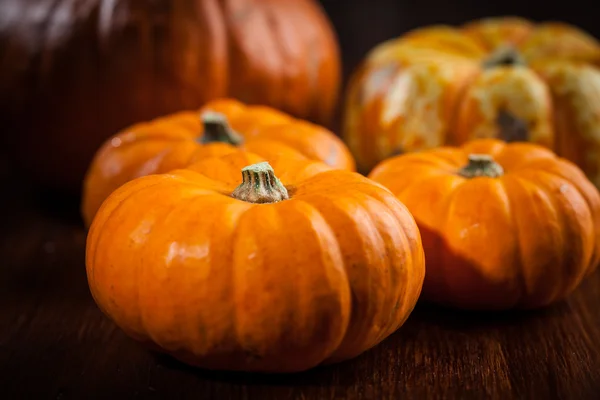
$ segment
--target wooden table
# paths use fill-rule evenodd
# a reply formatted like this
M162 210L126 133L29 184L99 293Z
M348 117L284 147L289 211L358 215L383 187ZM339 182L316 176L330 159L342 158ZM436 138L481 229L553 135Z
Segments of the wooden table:
M10 180L0 180L4 188L1 200L0 249L3 255L0 271L0 399L57 399L158 398L229 399L487 399L600 399L600 274L596 274L566 302L538 312L518 313L462 313L420 304L401 329L378 346L354 360L337 365L289 376L235 374L195 370L165 357L149 353L127 337L100 313L89 294L84 267L85 233L77 214L76 203L48 199ZM12 188L16 194L8 196L6 188Z

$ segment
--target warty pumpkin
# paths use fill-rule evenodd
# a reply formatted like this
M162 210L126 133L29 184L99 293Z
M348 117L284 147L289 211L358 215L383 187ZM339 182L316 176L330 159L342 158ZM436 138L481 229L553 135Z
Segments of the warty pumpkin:
M420 227L427 263L427 271L423 291L423 299L445 305L468 309L498 309L542 307L565 298L596 268L600 259L600 193L577 166L541 146L523 142L510 144L494 139L477 139L459 147L444 147L392 157L377 165L368 177L388 187L409 209Z
M417 151L444 145L458 145L475 138L496 138L506 141L529 141L549 148L559 155L577 163L596 185L600 184L600 46L595 39L573 26L558 22L536 24L521 18L508 17L477 20L458 28L442 25L421 28L376 46L354 73L349 84L344 113L343 136L356 158L360 171L367 172L379 161L396 154Z
M186 109L195 109L214 98L233 97L250 104L264 104L323 125L330 123L337 102L341 71L338 43L330 21L317 0L169 0L139 1L129 0L49 1L4 0L0 4L0 119L4 132L2 136L19 168L42 183L56 188L79 192L85 171L94 153L105 139L131 124Z
M224 156L205 159L185 169L138 178L123 185L108 197L94 219L87 238L86 263L88 280L92 295L101 310L131 337L191 365L212 369L270 372L293 372L354 357L379 343L402 325L417 302L425 273L423 250L415 221L404 205L382 186L357 173L333 169L320 162L275 156L269 163L253 153L239 150Z
M253 151L269 160L274 155L285 154L289 157L300 157L322 161L336 168L355 170L355 164L353 158L341 139L323 127L292 117L280 111L264 106L247 106L233 99L218 99L208 103L198 111L185 111L134 125L108 139L96 154L86 175L82 203L82 210L86 224L90 222L103 200L114 190L129 180L145 175L166 172L173 169L182 168L204 157L222 155L233 151L238 147Z

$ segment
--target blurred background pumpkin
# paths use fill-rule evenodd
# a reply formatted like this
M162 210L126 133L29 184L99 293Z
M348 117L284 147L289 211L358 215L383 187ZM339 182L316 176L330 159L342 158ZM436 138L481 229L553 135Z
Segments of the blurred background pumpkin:
M197 108L210 99L225 96L235 97L246 102L270 105L296 116L324 124L330 123L336 105L340 75L340 62L336 38L329 21L318 2L311 0L181 0L177 1L91 0L5 0L0 2L0 102L3 144L22 172L51 187L79 192L85 171L93 155L104 139L130 124L180 110Z
M446 25L433 25L414 30L398 38L381 43L372 50L353 76L349 86L345 107L343 133L362 170L368 171L378 162L394 154L423 150L449 144L461 144L473 138L497 138L507 141L530 141L553 149L560 155L577 163L596 184L600 184L600 42L575 26L560 22L545 22L538 24L519 17L498 17L476 20L458 27Z

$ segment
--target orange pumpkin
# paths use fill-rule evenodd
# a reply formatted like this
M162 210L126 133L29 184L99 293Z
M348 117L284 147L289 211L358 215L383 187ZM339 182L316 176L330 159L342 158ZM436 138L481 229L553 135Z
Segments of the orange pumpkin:
M491 18L472 22L460 28L437 26L422 28L375 47L352 77L346 99L343 135L354 155L361 171L368 171L379 161L396 154L422 150L443 145L459 145L474 138L497 138L507 141L529 141L549 148L559 155L577 163L596 185L600 185L600 47L596 40L574 27L554 21L537 25L521 18Z
M97 214L88 234L86 260L88 281L92 294L100 309L131 337L192 365L213 369L276 372L301 371L325 362L330 363L354 357L379 343L403 324L419 297L425 270L421 240L415 221L405 207L387 189L357 173L333 169L320 162L282 157L272 158L271 165L253 153L237 151L227 155L203 160L185 169L138 178L122 186L110 195Z
M85 221L89 224L103 200L114 190L129 180L145 175L166 172L170 170L184 167L197 160L205 157L221 155L234 151L237 145L269 159L274 155L285 153L290 157L303 157L324 162L337 168L355 170L354 160L342 140L326 129L308 122L292 118L288 115L265 106L246 106L232 99L220 99L208 103L199 111L186 111L138 124L124 130L105 142L93 160L85 179L82 208Z
M585 277L595 269L600 259L600 194L578 167L541 146L528 143L507 144L496 139L478 139L457 148L444 147L394 157L380 163L370 174L370 178L388 187L410 210L419 225L427 261L427 272L423 292L423 298L443 304L468 309L505 309L514 307L531 308L544 306L563 298L575 289Z
M278 108L295 116L326 125L331 122L337 102L341 71L339 48L333 26L317 0L159 0L147 1L125 0L96 0L55 2L50 0L2 0L0 4L1 23L0 28L0 122L12 155L21 168L43 183L57 188L80 192L84 173L96 150L109 136L131 124L182 110L196 108L215 98L232 97L250 104L262 104Z

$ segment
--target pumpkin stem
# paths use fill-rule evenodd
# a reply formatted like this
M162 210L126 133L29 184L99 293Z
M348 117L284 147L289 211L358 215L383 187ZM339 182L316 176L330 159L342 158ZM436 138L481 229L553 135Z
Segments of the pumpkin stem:
M202 136L199 140L200 143L205 144L216 142L226 143L234 145L238 145L243 142L243 138L231 128L225 115L217 112L207 111L202 114L201 117L204 132Z
M470 154L468 157L468 164L459 171L459 175L460 175L466 178L483 177L487 177L494 178L502 176L504 173L503 168L496 162L493 159L490 155L484 154Z
M527 141L528 139L529 130L527 122L517 117L510 112L502 109L500 109L496 119L496 123L499 129L498 138L506 142Z
M232 197L244 201L254 203L272 203L289 199L288 191L278 178L275 176L274 171L268 162L259 163L247 166L242 169L242 176L243 182L232 192Z
M502 46L495 50L488 58L484 59L483 63L483 67L487 69L502 66L525 66L526 62L517 49L509 45L505 45L507 46Z

